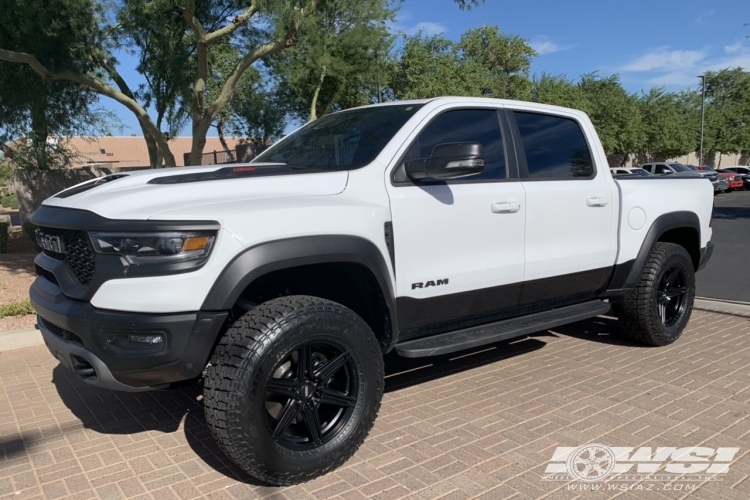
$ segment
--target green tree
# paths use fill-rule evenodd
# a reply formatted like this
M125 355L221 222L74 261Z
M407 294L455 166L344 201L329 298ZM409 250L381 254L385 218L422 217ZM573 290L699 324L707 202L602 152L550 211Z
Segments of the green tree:
M138 59L137 70L147 82L132 90L116 71L114 63L108 66L111 79L116 82L122 91L141 102L146 109L152 109L155 114L154 120L156 128L168 137L176 136L190 118L190 92L191 78L195 71L192 57L195 53L192 33L180 17L174 15L174 3L170 0L129 0L119 4L115 13L119 22L113 32L117 47L133 53ZM156 139L147 130L143 130L149 153L151 168L160 167L164 159L159 151Z
M386 22L394 20L395 11L389 7L389 0L362 0L355 2L336 0L318 8L311 18L315 21L306 35L304 43L277 56L271 64L290 112L296 118L303 121L314 121L318 116L337 110L372 103L377 93L376 88L381 79L382 68L392 43Z
M647 92L643 92L639 99L640 114L642 123L643 135L643 146L640 151L651 158L660 159L666 159L684 155L695 150L695 139L694 128L689 124L690 111L686 109L687 103L681 100L677 94L666 92L664 88L652 88Z
M589 105L588 113L596 129L605 151L609 155L627 155L641 150L645 139L637 97L627 93L620 83L619 74L604 78L593 73L584 75L578 84Z
M254 63L295 45L309 26L309 19L317 7L330 0L250 0L244 3L233 0L202 1L190 0L174 0L174 9L152 18L146 16L152 28L159 29L169 20L166 16L178 16L189 30L192 42L191 111L192 133L191 163L199 163L209 129L223 109L228 106L243 75ZM175 161L166 137L156 124L143 100L124 80L116 69L116 60L113 55L122 25L112 21L118 17L104 7L113 4L91 0L55 0L41 4L33 1L33 8L54 21L61 17L73 25L52 51L43 52L32 46L0 46L0 61L27 65L46 80L72 82L115 100L134 113L147 136L154 140L160 156L167 166L175 166ZM209 53L219 43L231 43L239 49L231 72L227 74L218 92L208 93ZM23 0L3 0L2 10L10 25L16 22L33 25L34 29L43 32L47 27L41 22L34 23L23 19ZM65 17L59 14L66 9L70 11Z
M396 99L410 99L427 98L445 95L467 96L474 95L481 84L479 74L464 70L462 61L455 50L455 43L439 35L430 36L420 32L413 36L403 36L403 44L398 59L391 67L390 86Z
M531 84L528 77L531 58L536 54L526 41L518 37L501 34L497 27L487 26L465 32L457 44L439 35L429 36L422 33L412 36L404 36L402 48L397 62L392 66L391 85L395 97L400 99L427 98L445 95L529 99Z
M5 154L17 164L29 168L47 169L68 165L71 155L58 146L65 136L88 135L107 130L111 117L96 107L96 95L90 90L66 81L48 81L40 79L30 67L0 61L0 144ZM78 32L87 32L90 27L84 18L92 15L84 1L72 0L51 0L46 4L49 8L41 8L37 2L26 2L22 0L0 0L0 11L5 12L0 18L0 47L37 53L40 59L53 64L65 65L84 51L72 42ZM91 66L83 66L82 70L91 70Z
M255 67L250 67L242 76L236 86L233 98L230 102L217 116L213 124L216 129L223 148L230 154L230 149L225 139L225 134L245 136L263 146L282 133L285 125L286 113L285 106L280 103L275 88L268 88L269 77ZM237 57L237 49L228 43L216 47L211 56L210 65L210 76L207 90L210 94L219 92L223 81L234 68L234 62Z
M467 30L461 37L456 48L464 65L472 67L473 71L481 76L480 92L483 97L488 97L514 99L528 99L530 95L531 84L529 73L531 61L537 54L524 38L517 36L502 34L497 26L484 26L479 28Z
M530 100L541 103L566 107L580 110L588 113L590 109L590 104L581 87L564 76L555 76L547 74L542 74L541 76L534 79L531 86L530 94Z
M715 151L721 154L730 154L750 151L750 74L740 68L733 68L706 73L706 110L704 144L704 151Z

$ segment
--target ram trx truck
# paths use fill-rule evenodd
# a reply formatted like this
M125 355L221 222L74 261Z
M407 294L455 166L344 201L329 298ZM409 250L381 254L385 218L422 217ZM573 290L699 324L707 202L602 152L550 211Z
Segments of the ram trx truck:
M575 110L531 103L473 98L438 98L367 106L331 114L306 125L275 144L251 163L117 173L77 185L47 199L32 217L42 251L35 260L38 276L30 291L42 335L51 353L90 385L112 390L145 391L202 379L206 420L224 452L249 474L278 486L312 479L344 463L363 442L375 420L384 386L384 354L392 350L404 357L442 356L615 311L623 335L638 343L659 347L677 341L690 318L695 294L695 274L711 258L712 185L703 177L612 177L603 148L587 115Z

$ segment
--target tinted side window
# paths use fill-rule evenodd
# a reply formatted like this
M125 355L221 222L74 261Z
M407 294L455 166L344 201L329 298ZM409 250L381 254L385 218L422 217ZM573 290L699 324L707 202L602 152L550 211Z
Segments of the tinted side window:
M568 118L515 111L514 115L519 129L524 150L529 174L529 178L543 180L586 178L592 176L594 172L591 155L583 134L577 122Z
M657 174L664 174L668 171L672 171L665 165L663 164L659 164L655 166L654 172Z
M472 110L458 110L448 111L440 115L424 128L415 143L407 154L405 160L409 160L430 157L435 146L446 143L463 142L478 142L482 144L485 163L483 173L466 177L465 181L506 178L506 164L500 125L497 111L488 109L474 109Z

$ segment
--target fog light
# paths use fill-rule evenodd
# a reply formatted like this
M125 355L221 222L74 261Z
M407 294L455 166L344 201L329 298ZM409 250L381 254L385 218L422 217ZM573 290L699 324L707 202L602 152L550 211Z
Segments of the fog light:
M163 337L160 335L128 335L128 339L130 342L147 344L156 345L163 343Z

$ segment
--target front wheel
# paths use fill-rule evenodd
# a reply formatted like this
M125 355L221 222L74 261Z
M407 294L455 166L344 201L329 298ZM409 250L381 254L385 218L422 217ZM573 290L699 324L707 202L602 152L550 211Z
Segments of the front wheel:
M683 246L671 243L657 243L651 253L635 291L614 309L619 318L624 335L631 339L653 346L663 346L675 342L681 335L691 316L695 294L695 273L691 257Z
M343 464L360 446L372 427L380 405L384 383L383 359L376 337L366 323L352 311L334 302L307 296L290 296L269 301L251 310L237 320L220 341L207 369L204 385L204 406L207 423L223 451L243 470L264 482L275 485L290 485L309 480L326 473Z

